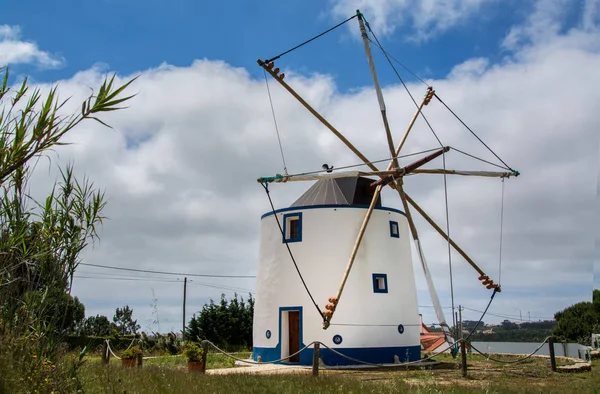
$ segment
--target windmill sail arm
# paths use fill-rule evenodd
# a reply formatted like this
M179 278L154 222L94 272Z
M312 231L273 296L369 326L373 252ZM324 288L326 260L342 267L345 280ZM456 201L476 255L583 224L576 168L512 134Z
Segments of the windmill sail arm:
M406 216L416 249L417 249L418 257L426 279L426 281L438 320L443 330L446 341L451 345L454 343L451 335L434 285L425 257L420 244L419 236L408 205L405 192L402 186L402 180L398 180L396 189L403 204Z
M366 213L360 228L342 279L335 297L330 300L333 306L331 309L327 308L327 311L324 311L326 318L323 324L323 329L327 329L330 325L330 322L335 312L335 308L339 301L356 257L357 253L362 241L366 228L376 204L383 186L379 184L374 193L370 205Z
M352 144L334 127L320 114L297 93L293 88L283 81L284 77L283 73L279 75L274 71L279 71L278 67L273 71L273 62L266 63L258 58L257 63L295 98L314 116L335 135L354 153L368 166L374 171L378 171L378 169Z
M498 285L494 284L484 272L453 240L435 223L411 197L404 193L407 202L414 207L429 224L443 237L448 240L451 245L480 275L480 279L481 278L485 279L486 288L496 288L499 293L501 291ZM488 286L493 286L491 287L486 287Z
M279 174L272 176L261 177L257 179L257 182L262 183L273 183L271 182L282 183L296 181L309 181L341 178L345 178L349 177L352 178L364 176L385 176L397 174L398 170L392 170L388 171L351 171L327 173L300 174L294 175L283 175Z
M492 177L507 178L511 176L516 176L516 174L512 172L486 171L479 171L457 170L431 169L416 169L411 172L414 174L439 174L454 175L471 176Z

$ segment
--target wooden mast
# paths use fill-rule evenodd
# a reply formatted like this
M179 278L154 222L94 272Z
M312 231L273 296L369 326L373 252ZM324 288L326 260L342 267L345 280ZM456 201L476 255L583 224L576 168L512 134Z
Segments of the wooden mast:
M364 23L363 17L359 10L356 10L357 14L362 38L373 81L377 97L386 134L389 149L392 159L394 167L398 168L398 161L395 154L394 144L387 117L385 104L380 86L378 80L372 56L371 50Z

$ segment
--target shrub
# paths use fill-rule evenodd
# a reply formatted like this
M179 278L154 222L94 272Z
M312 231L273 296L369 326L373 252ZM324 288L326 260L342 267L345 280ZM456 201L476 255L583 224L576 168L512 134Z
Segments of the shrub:
M143 353L140 347L136 345L124 351L121 356L121 359L135 359L139 356L137 355L142 355Z
M183 353L186 357L188 361L201 361L204 350L204 349L194 342L188 342L185 347Z

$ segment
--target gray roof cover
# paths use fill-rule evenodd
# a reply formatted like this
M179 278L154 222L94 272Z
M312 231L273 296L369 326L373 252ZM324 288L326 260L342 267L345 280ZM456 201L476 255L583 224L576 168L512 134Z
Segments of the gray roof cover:
M291 207L322 205L370 205L375 190L368 187L374 180L368 178L358 177L356 178L339 178L319 180L292 204ZM375 207L381 207L381 197L379 195Z

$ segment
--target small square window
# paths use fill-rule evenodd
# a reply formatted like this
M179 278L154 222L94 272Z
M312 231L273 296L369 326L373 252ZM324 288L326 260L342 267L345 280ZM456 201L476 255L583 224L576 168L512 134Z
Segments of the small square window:
M390 236L396 238L400 238L399 233L399 229L398 222L394 221L390 221Z
M284 238L282 242L302 242L302 213L284 214L283 222L283 226Z
M373 291L376 293L386 293L388 292L387 283L387 275L385 274L373 274Z

